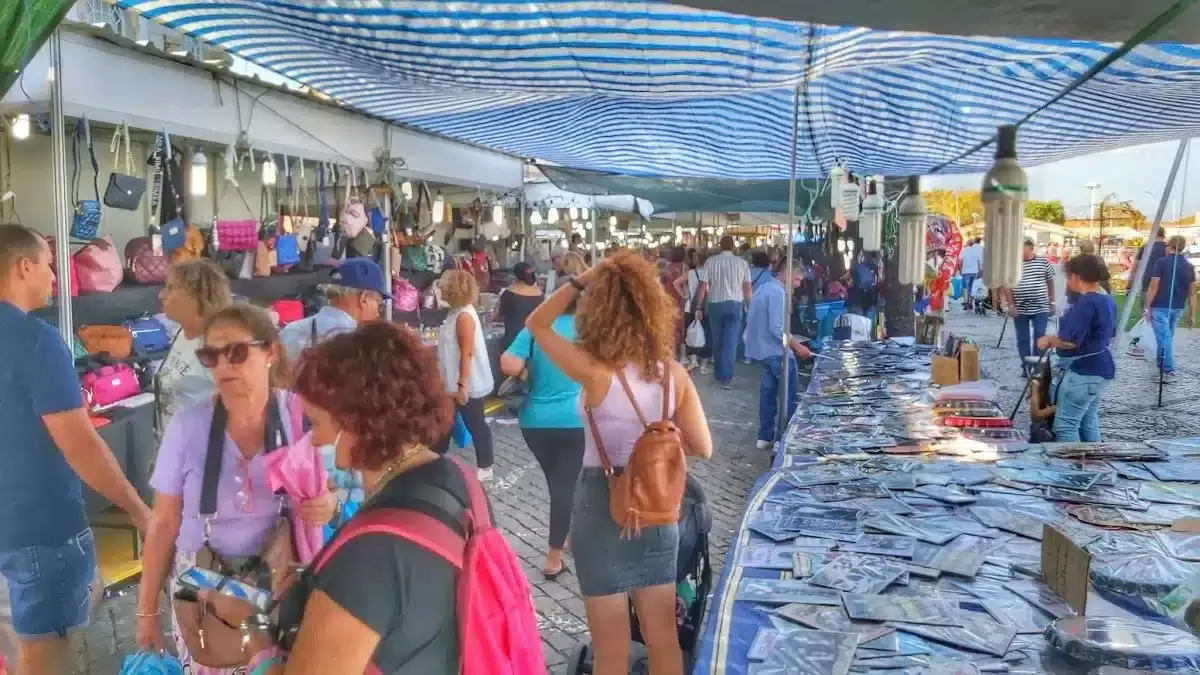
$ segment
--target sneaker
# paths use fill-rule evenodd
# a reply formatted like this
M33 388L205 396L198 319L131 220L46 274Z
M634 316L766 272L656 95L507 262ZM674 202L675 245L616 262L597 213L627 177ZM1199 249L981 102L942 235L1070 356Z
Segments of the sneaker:
M481 468L477 469L477 477L480 482L491 482L494 478L494 470L491 466L487 468Z
M756 449L761 450L765 450L771 448L773 444L771 441L763 440L758 440L756 443Z
M1162 380L1164 384L1174 384L1178 382L1177 373L1173 372L1166 372L1162 374Z
M707 364L702 362L699 366L699 372L701 375L705 375L709 374L710 370Z

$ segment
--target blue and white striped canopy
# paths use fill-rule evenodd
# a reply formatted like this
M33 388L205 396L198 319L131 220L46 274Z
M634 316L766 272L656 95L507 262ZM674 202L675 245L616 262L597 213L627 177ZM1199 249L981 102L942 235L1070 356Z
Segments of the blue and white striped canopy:
M642 0L545 0L518 2L446 2L411 0L118 0L118 4L312 87L366 113L520 155L574 167L636 175L775 180L790 176L794 89L804 91L799 118L798 175L819 178L839 161L858 174L919 175L992 135L999 124L1013 122L1045 102L1112 50L1113 45L1078 41L955 37L804 24L740 16ZM1139 47L1067 98L1023 126L1018 146L1022 164L1031 165L1118 147L1191 136L1200 130L1200 46L1157 44ZM992 164L990 148L945 168L950 173L982 171Z

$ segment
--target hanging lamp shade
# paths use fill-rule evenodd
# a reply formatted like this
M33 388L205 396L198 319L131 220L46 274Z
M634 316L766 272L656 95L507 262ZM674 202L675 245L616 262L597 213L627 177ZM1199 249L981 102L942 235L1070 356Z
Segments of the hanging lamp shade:
M608 222L610 228L616 228L618 222L618 218L614 215L610 215Z
M432 204L431 213L432 221L438 224L442 223L445 219L446 204L444 199L440 192L439 192Z
M492 212L492 221L498 225L503 226L505 219L504 206L498 203L493 205Z
M841 207L844 217L849 221L855 221L859 219L860 209L860 187L858 183L853 181L853 176L847 176L847 180L843 183L841 191Z
M571 206L569 209L569 218L573 221L579 219L579 211L577 207Z
M919 177L909 177L906 193L898 208L899 228L897 249L898 263L898 281L902 284L915 284L922 283L924 279L925 255L925 236L927 209L920 192Z
M401 192L406 200L411 200L413 197L413 187L411 181L405 180L401 185Z
M999 126L994 166L985 174L981 191L985 215L984 282L991 288L1015 288L1019 282L1022 263L1023 221L1024 208L1028 198L1028 183L1026 174L1016 162L1016 125Z
M844 172L840 166L834 166L830 172L830 202L831 208L836 209L841 206L842 195L841 191Z
M878 185L874 179L867 183L867 194L863 200L861 212L858 221L863 250L867 252L880 251L882 244L882 225L885 203L882 194L879 194Z
M558 223L559 219L559 214L558 209L554 208L549 208L548 213L547 222L552 225Z
M540 209L534 209L531 213L529 219L530 224L536 227L542 224L543 220Z
M269 157L262 163L261 176L261 181L263 186L276 186L278 177L278 169L273 157Z

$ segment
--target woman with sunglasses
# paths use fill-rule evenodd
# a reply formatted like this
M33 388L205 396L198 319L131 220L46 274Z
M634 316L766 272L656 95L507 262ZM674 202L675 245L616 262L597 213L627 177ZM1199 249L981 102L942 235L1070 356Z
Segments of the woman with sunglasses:
M195 353L199 363L209 370L216 385L216 397L176 412L165 432L150 485L155 491L150 528L145 539L142 576L137 605L137 642L144 649L164 649L159 620L163 607L162 589L170 581L169 593L174 593L174 579L195 564L197 553L205 546L232 563L259 555L279 520L279 500L267 483L264 461L268 429L280 425L286 438L278 438L270 444L295 442L304 431L293 428L291 409L299 400L282 389L287 369L277 330L265 310L238 302L209 316L201 333L203 344ZM220 474L218 478L216 516L208 520L200 515L200 499L210 432L217 410L223 409L226 430ZM299 515L310 526L327 524L336 510L336 500L329 494L302 504ZM237 669L214 669L193 662L173 620L177 653L189 675L233 675Z

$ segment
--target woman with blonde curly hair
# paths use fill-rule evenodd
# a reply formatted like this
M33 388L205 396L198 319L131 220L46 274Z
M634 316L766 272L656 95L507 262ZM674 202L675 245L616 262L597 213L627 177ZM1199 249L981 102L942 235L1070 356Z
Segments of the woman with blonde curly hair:
M528 317L526 327L551 361L582 386L582 404L588 418L585 452L571 522L572 551L592 637L595 675L626 674L631 640L628 612L630 595L649 654L649 670L656 675L682 675L683 663L676 625L675 591L679 533L675 524L642 528L640 536L622 537L621 527L610 516L608 486L600 454L601 450L617 472L625 466L644 428L640 411L663 411L665 395L668 415L680 430L687 455L705 458L712 456L712 441L701 402L687 370L673 358L678 316L677 307L659 280L654 265L623 249L562 286ZM578 299L576 343L553 331L554 320Z
M460 269L444 273L440 283L442 299L451 307L439 331L437 350L439 365L447 392L451 395L472 437L477 459L479 480L492 480L494 459L491 431L486 421L484 407L486 397L494 390L494 380L480 319L475 307L479 294L477 282L473 275ZM450 437L449 430L435 450L444 454L449 449Z

